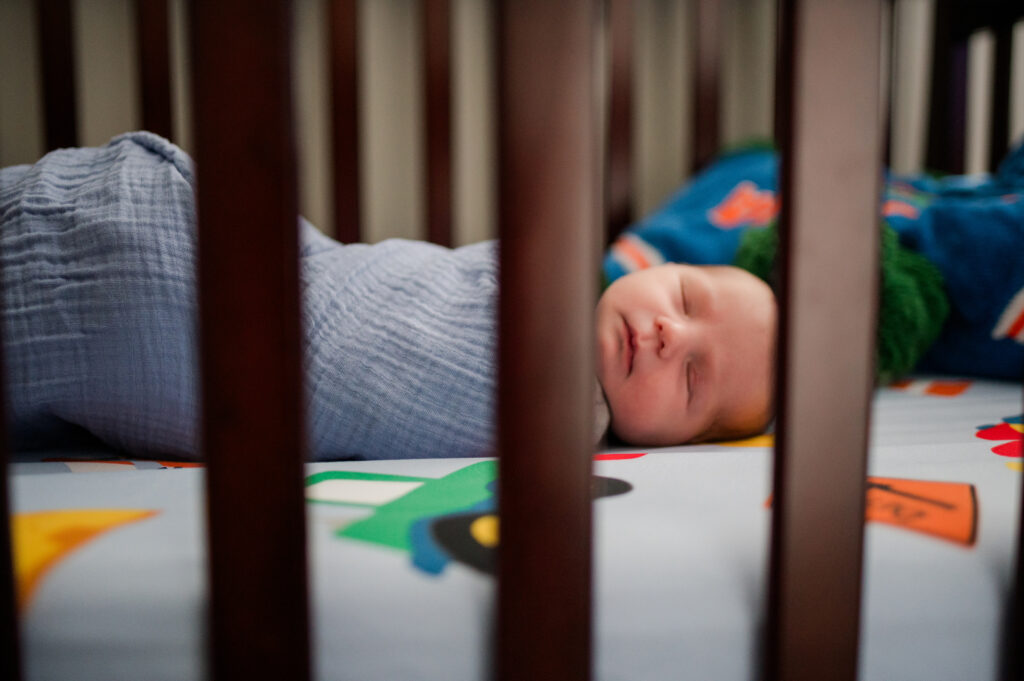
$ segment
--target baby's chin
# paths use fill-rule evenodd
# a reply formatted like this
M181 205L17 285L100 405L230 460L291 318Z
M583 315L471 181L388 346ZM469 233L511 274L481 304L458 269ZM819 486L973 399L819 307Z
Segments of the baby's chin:
M650 424L617 417L614 409L612 407L610 429L616 438L626 444L634 446L661 447L676 446L695 441L697 435L657 426L656 424Z
M744 439L762 434L770 424L772 416L770 413L762 417L753 418L744 423L737 423L722 427L715 427L699 432L687 432L676 424L671 427L660 428L656 425L632 422L628 419L616 418L615 408L611 408L610 432L619 440L628 445L654 447L667 447L701 443Z

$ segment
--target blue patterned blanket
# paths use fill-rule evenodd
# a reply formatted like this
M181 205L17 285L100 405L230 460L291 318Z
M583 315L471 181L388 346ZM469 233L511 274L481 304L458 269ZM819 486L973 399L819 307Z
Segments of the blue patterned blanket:
M939 338L919 364L918 370L1018 380L1024 375L1024 146L1017 146L994 175L935 178L927 175L903 176L887 175L880 213L899 235L901 244L922 253L942 271L950 304L950 315ZM731 264L744 231L768 226L777 217L777 155L769 149L760 148L728 153L691 181L654 213L633 225L610 249L604 261L604 276L609 282L630 271L667 261L700 264Z

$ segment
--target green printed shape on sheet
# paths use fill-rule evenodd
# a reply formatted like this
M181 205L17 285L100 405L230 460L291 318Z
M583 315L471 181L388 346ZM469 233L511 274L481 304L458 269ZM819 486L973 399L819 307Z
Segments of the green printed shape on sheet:
M336 536L386 546L405 551L411 550L410 531L413 524L423 518L449 514L471 508L491 497L493 493L488 487L496 478L496 462L482 461L460 469L440 478L428 478L391 475L356 473L340 471L315 474L307 477L306 486L331 479L383 480L401 482L423 482L420 486L395 500L377 507L374 513L337 531Z
M360 480L384 481L393 482L425 482L436 480L436 478L360 472L352 471L327 471L307 476L305 482L306 487L331 479Z

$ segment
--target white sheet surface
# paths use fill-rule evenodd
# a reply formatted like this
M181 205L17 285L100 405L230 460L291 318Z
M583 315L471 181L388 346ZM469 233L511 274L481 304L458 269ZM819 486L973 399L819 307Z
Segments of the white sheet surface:
M596 678L604 680L754 679L764 591L769 521L770 450L763 446L741 447L710 444L645 452L641 457L596 462L595 474L628 482L631 490L595 503ZM970 546L893 525L868 522L860 678L876 680L995 679L1001 608L1008 594L1021 485L1020 460L992 452L1009 441L979 438L979 428L1021 416L1021 388L1017 386L975 381L957 396L936 396L933 382L923 379L901 389L884 389L876 397L872 428L871 476L973 484L978 508L975 542ZM427 511L400 513L416 494L428 500L474 498L488 478L486 460L452 459L309 465L309 475L347 471L333 480L311 477L309 515L316 679L471 680L486 678L494 579L422 539L436 528ZM70 473L90 468L37 456L14 465L14 507L18 513L131 508L158 512L153 516L113 527L64 552L39 579L22 617L28 679L192 679L200 676L204 600L203 469L163 470L155 463L116 464L113 472ZM390 518L362 539L338 533L368 527L368 518ZM246 525L244 508L237 511L238 531L259 535L259 528ZM469 485L453 485L460 473L477 473ZM386 542L381 526L403 530ZM394 519L405 517L424 521L412 527ZM1016 432L1009 425L989 433ZM73 528L77 516L63 516Z

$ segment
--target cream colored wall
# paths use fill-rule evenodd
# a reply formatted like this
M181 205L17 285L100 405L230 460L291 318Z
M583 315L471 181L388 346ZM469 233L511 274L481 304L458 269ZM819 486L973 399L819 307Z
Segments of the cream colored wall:
M495 112L493 74L495 67L488 27L493 25L493 5L486 0L453 0L453 67L454 185L453 190L454 212L453 237L456 243L470 243L491 237L496 233L497 178L494 170L497 156L493 123Z
M77 3L74 14L74 34L77 41L76 82L83 85L78 88L81 142L86 145L102 144L112 135L139 127L140 116L138 76L134 56L135 35L133 30L134 4L131 0L106 0L98 2L91 1ZM90 87L94 83L99 86Z
M889 95L892 101L891 164L895 171L905 173L920 169L923 165L926 146L926 119L928 91L926 73L929 67L926 57L931 49L930 34L932 27L932 0L902 0L896 4L894 16L894 28L896 35L891 56L894 79Z
M364 232L370 241L396 236L419 238L423 236L423 128L421 120L419 5L418 0L361 0L359 7L362 92L361 108ZM654 208L684 180L690 163L690 22L694 0L635 0L635 181L639 214ZM454 234L458 244L492 237L495 227L493 57L490 45L493 7L489 0L453 0ZM81 144L94 145L140 125L133 51L132 0L77 0L74 5ZM722 132L725 144L770 135L773 107L774 0L733 0L725 5L726 47L723 55ZM330 227L328 94L326 90L326 18L323 0L296 0L295 81L302 212L317 225ZM0 165L31 162L42 154L41 108L32 0L0 1ZM893 166L902 172L921 169L924 154L928 36L932 0L897 0L897 37L891 57L898 81L893 88ZM176 141L187 150L191 149L184 0L172 0L172 65L174 76ZM984 97L975 97L969 111L968 169L980 169L985 163ZM1024 49L1015 49L1012 129L1016 138L1024 132ZM991 39L980 35L971 42L971 68L981 73L991 61ZM982 78L973 87L980 96L992 86ZM1024 23L1017 26L1016 46L1024 45Z
M39 68L36 56L38 50L33 23L31 0L6 0L0 3L0 167L33 161L43 153L41 95L37 73Z
M776 34L775 17L776 0L734 0L724 5L725 47L722 64L723 79L722 88L722 130L723 142L728 145L754 138L771 138L774 113L774 71Z

